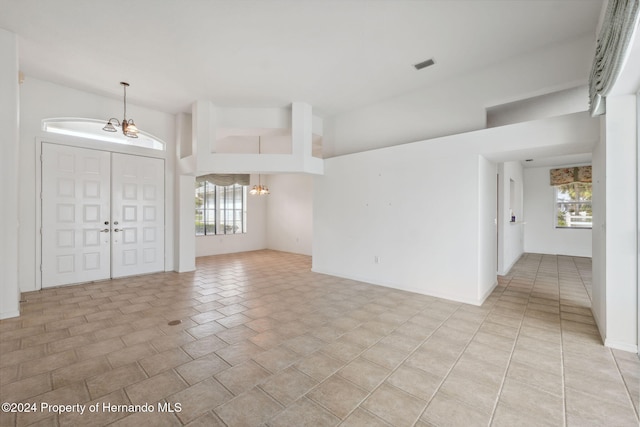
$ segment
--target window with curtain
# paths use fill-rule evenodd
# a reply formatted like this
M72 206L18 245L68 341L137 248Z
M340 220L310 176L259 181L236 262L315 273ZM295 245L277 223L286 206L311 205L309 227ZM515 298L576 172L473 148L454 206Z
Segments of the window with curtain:
M550 178L551 184L554 188L555 206L555 212L554 219L556 228L592 228L592 197L591 166L581 166L580 167L553 169L550 172Z
M214 177L210 175L205 177L200 177L196 180L195 195L195 202L196 206L195 215L196 235L219 235L247 233L247 197L248 177L246 186L243 180L236 180L231 185L218 185ZM222 180L223 183L228 184L229 181Z

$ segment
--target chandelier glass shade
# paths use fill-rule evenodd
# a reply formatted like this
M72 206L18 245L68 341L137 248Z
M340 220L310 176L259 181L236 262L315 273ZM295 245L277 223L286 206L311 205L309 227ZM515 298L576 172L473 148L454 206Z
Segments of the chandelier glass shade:
M111 132L117 132L116 127L121 127L124 135L131 138L138 138L138 134L139 130L132 119L127 120L126 115L126 88L130 85L125 82L119 82L123 86L124 92L124 110L123 119L124 120L120 121L116 118L110 118L107 123L103 128L104 131Z
M254 185L252 189L248 192L252 195L266 195L271 194L269 190L266 186L262 185L259 183L258 185Z
M252 189L248 192L252 195L268 195L271 193L270 192L266 185L262 185L261 182L261 176L259 173L259 181L258 185L254 185ZM261 138L259 135L259 139L258 154L261 154Z

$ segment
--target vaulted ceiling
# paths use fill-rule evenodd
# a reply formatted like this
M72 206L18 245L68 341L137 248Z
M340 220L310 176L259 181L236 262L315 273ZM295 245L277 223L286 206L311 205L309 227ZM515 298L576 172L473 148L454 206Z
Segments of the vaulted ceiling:
M602 7L602 0L442 1L364 0L213 0L113 0L109 2L88 0L0 0L0 27L19 35L20 68L26 75L103 95L121 97L120 81L129 81L128 99L133 103L172 113L187 111L195 100L205 99L222 106L285 106L296 100L313 104L315 114L326 117L433 85L447 78L468 74L479 68L558 43L594 33ZM412 65L430 58L435 60L434 66L416 72Z

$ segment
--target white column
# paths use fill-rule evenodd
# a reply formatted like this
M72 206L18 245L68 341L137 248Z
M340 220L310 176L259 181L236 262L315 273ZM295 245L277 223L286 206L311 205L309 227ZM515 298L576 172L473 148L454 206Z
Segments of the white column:
M0 29L0 80L0 183L0 198L2 205L0 212L0 276L0 319L19 316L18 257L19 200L18 184L19 142L18 138L19 120L18 48L16 34Z
M176 271L181 272L195 271L195 218L194 214L195 210L195 176L179 175L177 184L178 190L177 204L178 234L176 241L177 242Z
M192 114L178 113L176 116L176 125L177 151L178 159L180 160L192 157L196 150L194 146L194 138L192 138Z
M217 119L217 110L214 104L209 101L197 101L192 107L192 120L193 126L192 130L193 146L193 150L192 154L199 157L197 158L206 157L215 152L216 131Z
M312 156L312 130L313 126L312 107L308 104L300 102L294 102L292 105L292 154L297 159L310 159Z
M606 322L605 345L623 350L636 352L638 344L637 319L638 313L637 266L638 260L637 249L637 182L636 178L637 172L637 105L635 95L607 96L606 131L606 243L605 302Z
M192 108L193 115L181 113L176 116L176 133L177 145L176 150L177 168L175 182L176 195L175 197L176 203L174 207L175 223L174 258L175 262L175 271L184 272L195 270L195 204L194 199L195 173L197 160L198 142L196 135L195 123L198 108L196 103Z

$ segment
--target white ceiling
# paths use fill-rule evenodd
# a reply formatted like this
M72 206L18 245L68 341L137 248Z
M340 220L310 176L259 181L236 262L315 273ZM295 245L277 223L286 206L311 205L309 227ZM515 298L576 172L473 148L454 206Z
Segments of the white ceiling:
M531 158L528 162L527 160L521 161L524 168L531 168L551 166L563 166L578 165L591 164L592 160L592 153L580 153L578 154L556 155L549 157L539 157Z
M435 84L446 78L462 76L479 68L559 42L589 34L594 35L603 0L454 1L350 0L222 0L113 0L108 2L89 0L0 0L0 27L19 34L20 66L25 75L116 98L121 97L120 81L129 81L128 98L131 102L172 113L188 111L195 100L205 99L222 106L285 106L294 101L309 102L317 115L325 117ZM433 57L437 65L420 71L415 71L411 65Z

